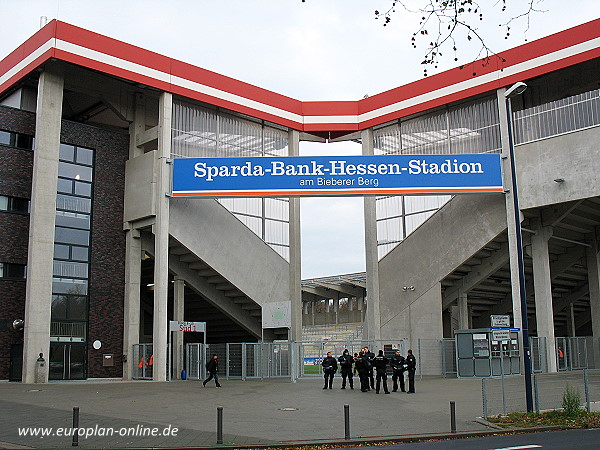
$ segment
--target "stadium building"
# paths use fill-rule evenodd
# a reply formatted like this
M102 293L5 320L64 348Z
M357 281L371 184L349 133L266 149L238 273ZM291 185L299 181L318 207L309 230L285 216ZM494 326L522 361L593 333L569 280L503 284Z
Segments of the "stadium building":
M509 125L514 125L515 165L519 187L526 295L531 335L542 339L543 371L561 369L556 344L558 337L586 337L589 366L593 365L600 333L600 170L600 20L596 20L473 63L357 101L303 102L58 21L50 22L0 62L0 377L28 383L50 379L135 378L139 344L152 343L152 378L159 381L168 378L168 320L207 322L206 338L210 344L302 340L302 326L364 321L364 340L437 343L421 350L428 372L440 374L438 344L459 329L489 327L490 314L509 314L514 327L521 328L517 237L510 220L515 209L510 184ZM302 141L334 142L359 139L365 155L502 153L506 194L364 197L366 273L300 282L299 198L245 198L191 199L170 197L173 158L296 156ZM194 333L173 333L174 375L182 368L182 344L203 341ZM527 83L527 91L511 100L512 114L507 114L504 92L517 81ZM36 369L40 352L48 363Z

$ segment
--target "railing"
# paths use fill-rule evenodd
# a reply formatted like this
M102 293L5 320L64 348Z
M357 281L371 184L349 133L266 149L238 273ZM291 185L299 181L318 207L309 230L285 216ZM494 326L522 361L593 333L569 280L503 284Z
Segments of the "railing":
M56 342L64 341L75 342L84 342L86 338L86 322L68 322L52 321L50 331L51 341Z
M516 144L523 144L591 127L600 125L600 90L597 89L519 111L513 112Z

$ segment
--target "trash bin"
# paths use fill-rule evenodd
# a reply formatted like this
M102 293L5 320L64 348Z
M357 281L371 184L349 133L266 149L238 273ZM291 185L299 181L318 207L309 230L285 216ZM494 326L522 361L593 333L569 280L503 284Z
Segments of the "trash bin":
M184 368L181 372L181 380L186 380L187 378L187 372Z
M45 383L46 381L46 375L45 360L43 357L43 353L39 353L39 357L36 361L35 370L35 383Z

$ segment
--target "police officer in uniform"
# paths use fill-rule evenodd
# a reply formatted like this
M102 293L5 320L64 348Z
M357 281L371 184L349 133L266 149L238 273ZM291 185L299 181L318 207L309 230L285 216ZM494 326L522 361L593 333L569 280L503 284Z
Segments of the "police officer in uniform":
M406 358L409 385L407 393L415 393L415 388L414 383L416 368L416 359L411 349L409 349L408 354Z
M375 387L374 377L373 370L373 360L375 356L375 354L371 352L370 351L368 347L369 346L365 346L363 350L367 363L368 367L368 371L367 373L368 379L370 383L370 389L374 389Z
M368 371L367 360L362 350L358 355L358 356L355 360L355 367L358 373L359 378L360 382L361 392L368 392L369 390Z
M337 370L337 363L336 359L332 356L331 352L327 352L327 356L323 359L322 364L324 375L325 383L323 389L328 389L326 388L332 389L334 375Z
M404 373L407 367L405 359L401 354L400 350L396 350L395 353L390 362L390 364L393 370L392 381L393 379L393 387L392 391L397 393L398 387L398 380L400 380L400 388L401 392L406 392L405 386Z
M388 358L383 355L383 350L379 350L378 354L373 360L376 372L376 394L379 394L381 382L383 379L383 386L385 394L389 394L387 383L387 375L386 370L389 362Z
M353 389L353 366L354 360L347 349L345 349L342 354L338 359L341 369L342 380L342 384L341 389L346 389L346 379L348 379L350 389Z

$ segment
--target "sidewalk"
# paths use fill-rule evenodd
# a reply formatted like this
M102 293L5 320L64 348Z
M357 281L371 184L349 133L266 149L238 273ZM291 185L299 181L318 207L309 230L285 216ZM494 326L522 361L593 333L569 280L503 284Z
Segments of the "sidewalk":
M481 381L477 379L428 379L416 382L417 394L393 393L389 395L361 392L357 389L340 390L340 379L336 376L334 390L322 390L322 379L303 379L294 384L288 381L243 381L222 379L222 388L217 390L212 382L205 389L198 381L178 381L166 383L140 382L57 382L44 385L26 385L18 383L0 383L0 447L7 447L11 444L37 448L60 448L70 446L72 437L62 436L33 437L18 435L18 427L72 427L72 407L80 406L80 428L112 427L117 431L124 427L157 427L161 430L169 426L178 428L177 436L145 437L97 436L78 439L81 448L189 447L216 446L216 407L224 407L224 445L263 445L321 440L344 440L344 404L350 405L351 438L421 435L450 432L449 400L455 400L458 431L471 432L490 430L473 420L482 414L481 397Z

